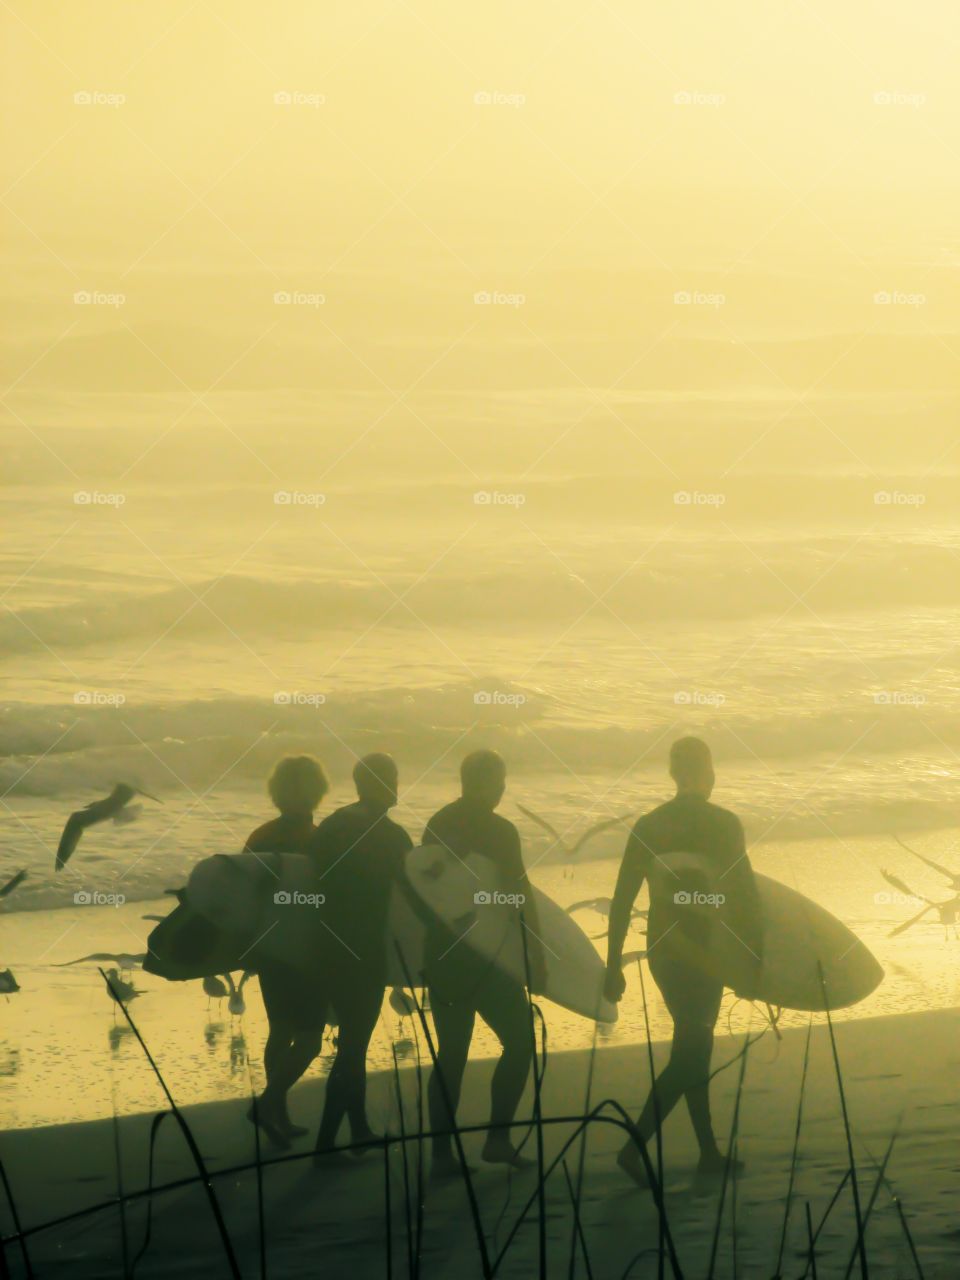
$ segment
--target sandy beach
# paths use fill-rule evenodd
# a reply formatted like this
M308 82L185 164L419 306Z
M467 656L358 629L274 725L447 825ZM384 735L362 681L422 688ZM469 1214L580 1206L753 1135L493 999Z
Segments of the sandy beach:
M960 1061L960 1009L846 1022L836 1028L854 1143L861 1204L866 1213L889 1141L898 1134L866 1228L869 1275L897 1280L917 1274L893 1199L899 1197L926 1280L955 1276L960 1242L956 1222L955 1082ZM0 1148L35 1273L43 1278L123 1276L123 1228L130 1256L139 1252L146 1227L150 1115L5 1133ZM411 1274L408 1222L415 1237L417 1143L408 1143L406 1179L400 1143L393 1143L388 1154L390 1213L381 1151L319 1171L308 1157L279 1160L265 1148L262 1179L266 1275L288 1277L324 1275L362 1278ZM806 1031L791 1028L778 1043L770 1030L749 1050L736 1142L747 1171L727 1188L713 1275L774 1276L795 1127ZM659 1221L653 1197L634 1188L613 1164L620 1133L599 1122L588 1131L579 1217L593 1276L656 1275ZM849 1166L828 1030L820 1017L812 1035L794 1195L781 1272L785 1277L801 1277L808 1260L805 1204L816 1229ZM243 1277L261 1275L256 1175L228 1171L255 1161L255 1144L242 1101L185 1106L184 1113L206 1161ZM153 1194L152 1243L136 1269L137 1277L230 1275L204 1190L195 1184ZM717 1219L718 1189L695 1186L695 1148L686 1115L678 1112L664 1130L665 1203L669 1227L684 1276L706 1276ZM511 1240L511 1233L537 1186L536 1168L512 1175L477 1164L474 1180L490 1261L501 1277L538 1275L539 1240L536 1202ZM434 1277L483 1275L463 1184L425 1186L420 1275ZM596 1051L590 1105L612 1097L633 1113L649 1083L646 1050L636 1045ZM544 1120L585 1113L591 1054L566 1052L549 1056L542 1094ZM559 1164L546 1183L547 1275L568 1275L574 1218L563 1167ZM817 1275L846 1276L857 1236L849 1182L842 1190L817 1242ZM155 1187L193 1177L196 1170L172 1116L160 1127L154 1162ZM383 1133L401 1133L395 1081L388 1072L370 1078L371 1114ZM484 1124L489 1062L470 1063L460 1123ZM737 1062L714 1080L718 1132L729 1135L739 1068ZM315 1078L296 1089L291 1111L304 1124L316 1121L325 1085ZM400 1071L405 1128L416 1129L416 1072ZM574 1131L571 1124L544 1124L547 1167ZM744 1040L718 1038L714 1067L734 1059ZM35 1230L47 1221L113 1201L109 1206L48 1230ZM12 1276L27 1275L18 1247L6 1245ZM577 1182L579 1141L565 1155L571 1181ZM126 1203L122 1217L117 1205L117 1153ZM478 1157L479 1136L464 1137L467 1156ZM7 1203L2 1218L5 1237L13 1230ZM653 1057L659 1066L667 1047L657 1042ZM581 1252L574 1274L587 1276ZM309 1138L289 1156L311 1150ZM535 1156L535 1133L525 1150ZM529 1092L521 1114L530 1115Z

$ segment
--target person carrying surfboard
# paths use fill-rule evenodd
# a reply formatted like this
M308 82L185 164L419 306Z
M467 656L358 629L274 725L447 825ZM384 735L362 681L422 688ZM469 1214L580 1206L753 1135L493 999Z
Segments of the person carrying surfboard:
M258 966L260 987L268 1022L268 1036L263 1055L267 1084L257 1106L257 1123L277 1146L288 1147L291 1138L304 1135L309 1131L292 1123L287 1110L287 1096L294 1083L302 1076L321 1049L327 1003L325 988L319 974L314 976L281 961L263 959ZM258 854L304 853L315 830L313 814L330 787L321 763L311 756L290 756L278 761L268 781L268 791L280 815L257 828L246 840L245 849Z
M319 1163L335 1153L336 1138L344 1116L348 1119L353 1143L376 1139L366 1114L366 1054L382 1005L387 976L387 941L389 902L392 888L402 877L404 856L414 846L408 833L387 815L398 799L398 770L391 756L378 752L358 760L352 772L358 800L336 810L318 825L308 850L317 872L317 882L325 897L328 952L329 995L339 1019L337 1054L329 1077L316 1148Z
M699 1175L721 1174L728 1160L718 1147L712 1124L709 1093L709 1076L715 1026L725 982L708 960L710 931L719 925L730 930L738 942L744 972L761 963L762 931L759 896L747 852L742 825L734 814L709 802L716 778L709 746L699 738L685 737L672 743L669 769L677 788L674 798L638 819L629 836L611 905L605 995L614 1002L621 1000L625 986L621 958L634 902L645 880L651 885L646 959L675 1025L669 1062L657 1077L631 1137L617 1156L620 1167L643 1188L648 1184L637 1142L647 1143L679 1101L685 1097L700 1151ZM694 855L713 872L709 880L674 869L682 864L668 855ZM719 923L718 910L722 904L723 920Z
M483 1161L518 1166L527 1163L517 1152L508 1127L514 1118L529 1075L533 1051L529 1009L523 985L474 951L437 919L430 919L424 945L425 972L438 1044L437 1063L427 1087L432 1140L432 1177L457 1176L461 1171L453 1152L451 1128L455 1118L476 1017L479 1013L503 1046L491 1081L491 1124L482 1151ZM422 845L441 845L461 860L473 852L490 861L490 885L477 885L478 911L494 892L516 894L526 929L528 961L532 987L542 987L544 961L533 895L523 862L519 835L515 825L495 812L506 788L506 765L495 751L481 750L467 755L461 763L461 797L434 814L425 828Z

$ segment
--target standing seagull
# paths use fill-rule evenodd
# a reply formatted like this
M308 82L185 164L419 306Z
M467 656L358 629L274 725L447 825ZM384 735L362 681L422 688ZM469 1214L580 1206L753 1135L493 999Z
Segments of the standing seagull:
M84 831L89 827L111 818L117 821L118 816L131 799L137 794L141 794L156 802L161 803L157 798L127 784L119 783L106 798L91 803L70 815L62 832L56 856L55 869L59 872L72 856Z
M122 979L117 968L113 967L107 969L104 975L108 993L115 1004L126 1005L142 993L131 984Z
M231 973L223 974L226 979L229 989L228 1010L231 1015L242 1016L246 1010L245 998L243 994L243 987L250 976L249 972L244 971L241 976L239 984L235 984Z
M202 983L203 990L208 998L208 1008L212 999L216 999L220 1001L228 996L228 988L219 977L213 975L209 975L203 978Z

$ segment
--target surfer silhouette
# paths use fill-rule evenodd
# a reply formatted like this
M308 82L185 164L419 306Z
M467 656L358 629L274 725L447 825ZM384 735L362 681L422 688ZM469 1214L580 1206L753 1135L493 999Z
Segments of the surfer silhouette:
M482 1152L483 1161L518 1166L526 1163L512 1143L508 1126L514 1118L528 1078L533 1052L529 1010L523 986L478 953L435 918L428 925L424 947L425 969L438 1044L437 1065L427 1086L433 1157L432 1174L437 1177L459 1174L450 1131L454 1122L477 1013L501 1041L502 1050L491 1081L491 1125ZM495 812L506 788L506 765L498 753L483 749L467 755L460 766L462 796L433 815L424 832L423 845L441 845L460 859L473 852L491 861L491 884L477 886L479 890L521 894L532 986L542 985L544 961L532 892L523 863L520 839L515 825ZM482 911L482 892L475 900Z
M344 1116L348 1119L353 1143L376 1138L366 1116L366 1054L381 1009L387 976L387 933L390 891L402 874L404 854L414 846L407 832L387 815L398 799L398 771L391 756L377 752L357 761L352 774L359 800L336 810L317 826L308 850L316 867L319 886L325 897L325 921L330 932L327 967L329 996L339 1021L337 1053L329 1078L316 1148L320 1161L335 1153L336 1138Z
M285 1148L292 1137L303 1136L307 1130L292 1123L287 1110L287 1094L320 1051L325 1022L326 990L321 979L281 961L264 959L259 966L259 981L269 1028L263 1056L267 1084L257 1106L257 1122L275 1144ZM247 839L245 849L255 853L305 853L314 829L313 814L328 790L328 781L321 763L309 755L280 759L269 778L268 791L280 815L257 828Z
M637 1142L647 1143L683 1096L686 1102L700 1150L699 1174L721 1173L727 1161L718 1147L712 1124L709 1091L710 1059L725 980L705 960L717 897L724 898L724 923L741 943L745 970L759 965L762 945L759 898L746 850L742 825L736 815L709 802L715 779L710 748L699 738L685 737L672 743L669 770L678 790L674 798L638 819L628 839L611 906L605 995L619 1002L625 987L621 959L633 905L645 879L651 885L647 956L650 969L675 1024L669 1062L659 1074L636 1124L636 1140L630 1139L619 1153L618 1163L642 1188L648 1185ZM667 854L697 854L714 874L709 879L672 870Z

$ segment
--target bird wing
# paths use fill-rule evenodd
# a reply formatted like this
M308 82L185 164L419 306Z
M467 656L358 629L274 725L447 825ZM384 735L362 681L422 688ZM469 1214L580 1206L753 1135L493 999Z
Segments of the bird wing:
M630 822L632 814L618 816L604 820L593 825L580 835L570 850L571 855L576 854L586 842L602 832L622 823Z
M71 813L63 829L58 846L55 863L55 868L58 872L64 867L73 854L86 827L97 821L96 817L91 818L86 809Z
M598 899L592 899L579 901L565 908L569 915L576 911L583 909L588 909L597 910Z
M27 876L27 869L23 869L18 872L0 888L0 898L4 898L17 889Z
M900 892L907 896L929 903L930 900L923 895L917 894L901 879L889 873L885 870L881 869L881 874L885 880Z
M97 961L110 961L118 965L125 965L130 962L141 963L145 959L146 953L132 955L108 953L92 953L68 962L58 963L52 967L67 967L84 962Z
M894 937L902 933L920 920L924 916L934 909L933 904L929 904L919 911L915 916L893 929L888 936Z
M550 823L522 805L518 803L517 807L523 815L542 828L553 838L555 842L563 846L563 841L556 829Z
M949 880L954 881L958 879L957 873L951 871L942 865L913 849L902 841L899 836L895 836L895 838L902 848L935 870Z

